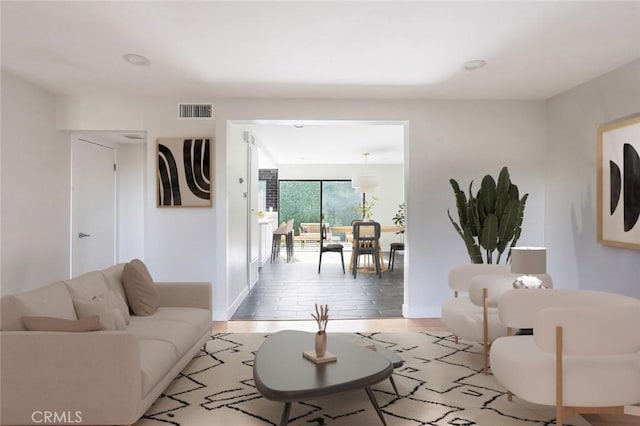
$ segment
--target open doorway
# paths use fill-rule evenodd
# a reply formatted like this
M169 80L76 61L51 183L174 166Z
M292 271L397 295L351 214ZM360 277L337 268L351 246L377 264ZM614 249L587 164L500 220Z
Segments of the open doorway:
M244 134L245 140L254 142L259 172L255 174L255 207L246 213L247 250L251 250L252 240L257 234L263 236L261 248L268 251L271 241L264 241L264 225L252 236L253 223L270 222L272 230L292 215L282 203L283 185L317 187L315 200L296 200L297 206L318 207L312 217L296 220L294 227L294 257L287 263L284 257L248 256L260 260L256 287L251 290L251 283L246 284L246 292L238 298L232 319L307 319L315 302L333 305L334 318L373 318L401 316L404 290L403 257L396 258L394 272L384 272L382 280L374 275L358 274L357 279L342 273L339 256L324 255L322 262L322 272L318 275L319 243L311 227L322 222L341 228L350 226L350 219L346 224L331 223L343 216L361 217L362 195L350 188L353 176L366 171L376 174L380 183L371 193L366 194L368 203L373 204L372 219L384 225L393 225L393 220L405 198L404 146L408 123L404 122L338 121L272 121L244 122L236 124L236 134ZM386 231L381 238L386 268L390 243L403 240L403 235ZM332 232L331 238L347 247L344 258L350 259L348 231ZM328 197L325 190L333 185L341 186L338 196ZM294 287L284 288L281 284L295 282ZM370 298L371 294L383 295L380 299ZM231 135L235 132L232 124L228 128ZM245 265L245 271L253 270L249 265ZM251 273L245 277L251 282Z

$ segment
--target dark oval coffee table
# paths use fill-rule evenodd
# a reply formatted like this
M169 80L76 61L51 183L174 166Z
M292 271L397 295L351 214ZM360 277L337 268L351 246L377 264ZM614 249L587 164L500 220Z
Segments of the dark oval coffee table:
M253 377L258 390L267 399L285 403L281 418L280 425L285 426L288 422L292 402L314 399L345 391L364 389L382 422L386 426L382 412L370 387L375 384L391 377L395 363L382 353L359 346L348 339L340 336L328 335L327 350L337 356L337 361L319 365L302 357L302 351L314 349L315 333L287 330L275 333L268 337L256 353L253 368Z

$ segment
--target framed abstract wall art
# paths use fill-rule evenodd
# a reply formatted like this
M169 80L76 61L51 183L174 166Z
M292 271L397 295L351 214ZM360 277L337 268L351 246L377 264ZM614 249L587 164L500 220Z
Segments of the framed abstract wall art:
M212 138L205 137L197 138L157 138L157 207L213 207L213 171Z
M597 170L598 174L597 213L598 225L597 234L599 243L613 246L640 249L640 114L632 117L601 126L598 130L598 147Z

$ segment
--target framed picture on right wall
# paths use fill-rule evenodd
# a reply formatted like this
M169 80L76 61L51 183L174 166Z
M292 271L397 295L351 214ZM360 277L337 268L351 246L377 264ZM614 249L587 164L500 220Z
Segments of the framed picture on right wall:
M597 232L598 242L602 244L627 248L640 249L640 114L601 126L598 130L597 183Z

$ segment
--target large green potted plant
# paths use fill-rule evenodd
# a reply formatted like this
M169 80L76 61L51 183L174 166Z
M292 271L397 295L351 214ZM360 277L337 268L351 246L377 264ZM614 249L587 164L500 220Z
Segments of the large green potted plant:
M491 175L487 175L483 178L480 188L474 196L472 189L473 181L469 184L468 197L460 188L456 180L449 179L455 195L459 222L455 222L448 209L448 216L453 226L465 243L470 258L473 263L493 263L493 254L497 251L497 258L495 263L500 263L503 253L507 251L505 263L509 261L509 253L508 248L515 246L521 234L521 230L525 205L529 194L524 194L520 199L518 187L511 182L507 167L503 167L499 175L497 183Z

